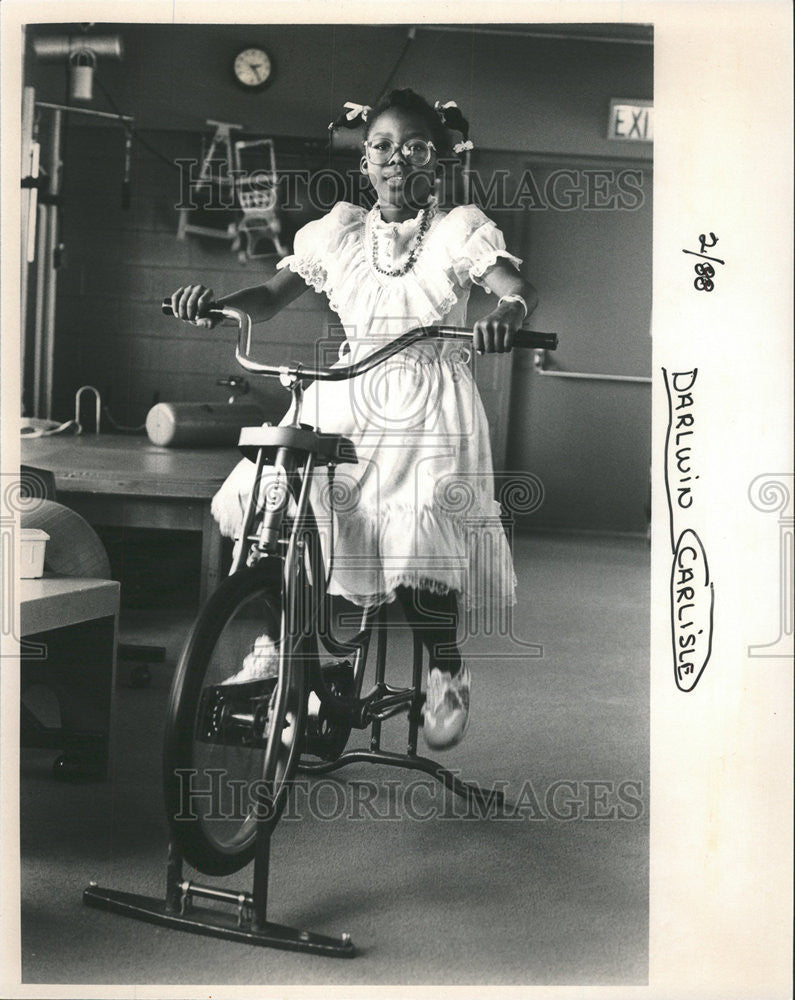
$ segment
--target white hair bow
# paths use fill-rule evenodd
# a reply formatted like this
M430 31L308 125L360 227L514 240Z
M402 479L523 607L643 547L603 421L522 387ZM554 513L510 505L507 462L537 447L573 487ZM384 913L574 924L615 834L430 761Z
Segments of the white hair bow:
M345 102L343 106L345 108L350 109L346 115L347 120L352 121L361 116L362 120L366 122L368 113L372 108L368 105L364 105L351 102Z

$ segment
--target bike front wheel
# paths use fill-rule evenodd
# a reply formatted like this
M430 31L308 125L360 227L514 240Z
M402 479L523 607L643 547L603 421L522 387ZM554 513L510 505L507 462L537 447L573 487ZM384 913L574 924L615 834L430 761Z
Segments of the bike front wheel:
M281 560L265 560L257 566L241 570L222 583L202 610L182 653L172 686L163 757L165 804L172 837L189 864L209 875L226 875L242 869L252 860L258 828L274 828L284 807L298 762L306 708L305 676L300 639L285 635Z

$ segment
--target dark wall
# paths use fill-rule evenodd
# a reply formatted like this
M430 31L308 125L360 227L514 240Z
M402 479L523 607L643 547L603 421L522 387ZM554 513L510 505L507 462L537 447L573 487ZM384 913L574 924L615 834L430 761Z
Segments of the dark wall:
M404 47L407 34L406 26L322 25L97 25L91 33L121 35L125 49L124 62L102 61L98 70L123 113L134 115L140 128L195 131L204 128L207 117L229 121L266 134L319 137L347 100L372 104ZM419 28L391 82L396 86L411 86L431 99L456 100L470 118L476 143L483 148L615 156L616 144L605 139L609 102L612 97L651 98L653 83L651 49L648 45L607 43L487 34L474 27L454 32ZM231 65L235 53L247 45L262 45L273 58L275 73L271 86L256 95L242 92L232 80ZM42 100L61 101L65 95L65 66L27 61L27 75ZM68 26L39 26L29 28L29 48L34 35L69 34ZM621 151L632 158L648 156L646 148L628 145ZM108 107L98 91L93 106Z
M265 280L274 273L276 258L240 263L228 240L189 235L183 240L176 239L180 190L180 174L142 146L136 150L130 210L121 208L121 138L118 132L82 128L69 132L62 218L63 264L58 273L58 293L54 409L56 418L71 416L75 388L87 382L99 388L116 421L127 426L141 424L154 401L225 401L230 390L216 385L217 378L239 372L234 357L233 333L223 328L209 331L178 323L161 315L160 300L180 286L200 281L220 294ZM309 290L267 326L258 327L256 336L265 356L309 361L313 358L316 343L336 317L328 310L325 298ZM168 160L195 156L201 137L181 132L158 132L154 141ZM270 419L280 417L289 399L284 390L270 380L261 380L251 395L266 406Z

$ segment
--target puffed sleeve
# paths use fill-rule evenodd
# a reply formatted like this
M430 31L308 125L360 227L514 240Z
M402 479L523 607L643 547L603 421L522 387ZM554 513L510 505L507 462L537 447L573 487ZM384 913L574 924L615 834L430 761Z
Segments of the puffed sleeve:
M500 229L476 205L457 206L450 212L448 218L449 230L447 243L452 269L459 284L465 288L471 281L484 286L483 276L501 257L518 268L523 261L507 251L504 237Z
M305 282L319 292L323 292L326 288L328 277L327 269L325 264L332 227L331 213L319 219L313 220L306 224L295 234L293 242L293 254L280 260L277 264L277 269L288 267L303 278Z
M293 254L277 262L277 269L288 267L299 275L318 292L324 292L331 296L333 291L332 287L339 278L341 249L349 244L366 213L364 209L347 202L338 202L328 214L306 224L295 234Z

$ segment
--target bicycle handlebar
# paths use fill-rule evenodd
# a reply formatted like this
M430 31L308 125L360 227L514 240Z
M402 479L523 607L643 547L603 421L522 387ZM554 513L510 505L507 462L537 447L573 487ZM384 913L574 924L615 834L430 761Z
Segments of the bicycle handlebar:
M249 315L235 306L211 306L204 315L208 318L233 321L238 326L238 342L236 348L236 360L249 373L286 379L296 378L320 381L339 381L353 378L363 374L408 346L423 340L445 339L472 340L473 334L471 329L444 325L415 328L406 332L360 361L347 366L337 368L309 367L302 364L277 366L264 364L256 361L250 357L252 323ZM520 329L514 333L514 346L527 349L555 350L558 345L558 336L554 333L546 333ZM165 315L174 316L170 298L163 300L161 308Z

